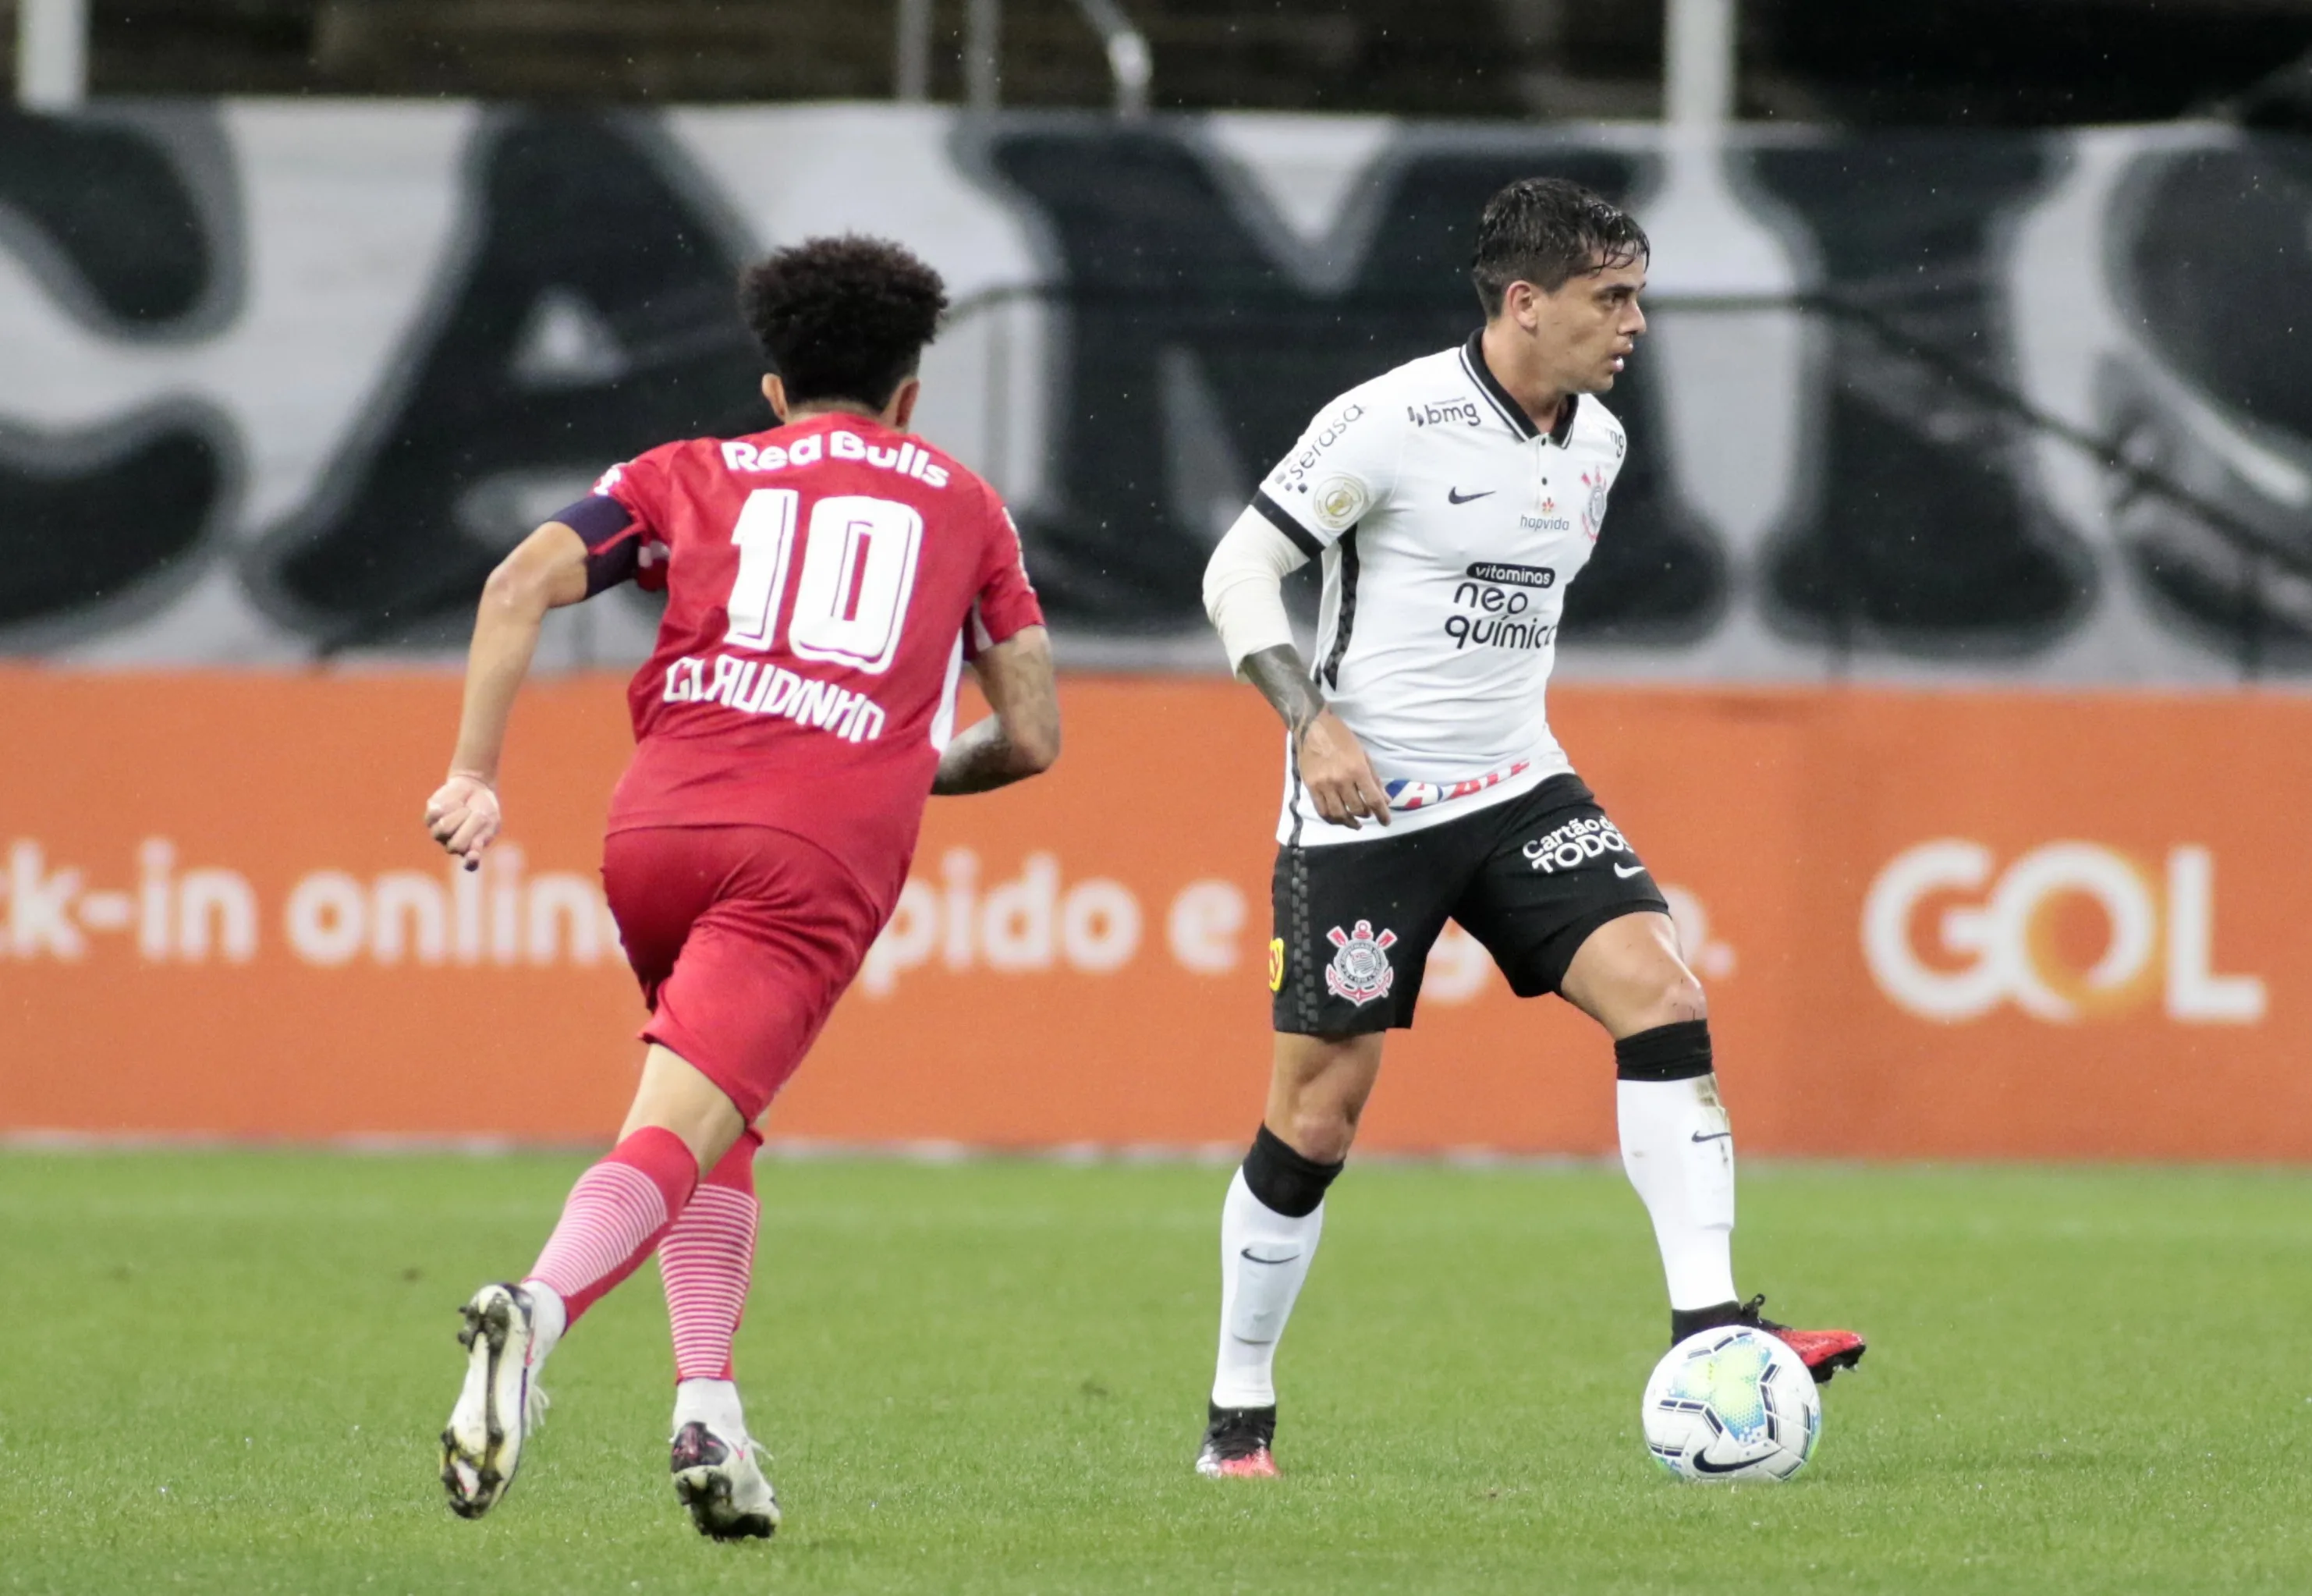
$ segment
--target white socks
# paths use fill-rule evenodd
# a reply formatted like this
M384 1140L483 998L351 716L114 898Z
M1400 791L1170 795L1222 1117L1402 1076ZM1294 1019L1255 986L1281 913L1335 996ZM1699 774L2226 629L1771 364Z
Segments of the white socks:
M541 1281L531 1277L521 1284L521 1288L531 1297L533 1337L527 1359L528 1368L534 1373L541 1367L562 1337L567 1326L566 1306L559 1293Z
M1663 1263L1672 1310L1688 1311L1737 1301L1730 1262L1730 1238L1735 1218L1733 1153L1728 1118L1718 1096L1713 1074L1668 1081L1619 1079L1616 1094L1624 1169L1651 1215Z
M1265 1206L1251 1193L1240 1167L1231 1178L1223 1206L1221 1249L1222 1291L1218 1362L1211 1401L1221 1407L1265 1407L1276 1403L1272 1369L1277 1346L1322 1232L1323 1204L1304 1217L1290 1218Z
M687 1423L704 1423L721 1435L734 1441L748 1435L738 1389L732 1381L696 1379L678 1382L671 1430L678 1434Z

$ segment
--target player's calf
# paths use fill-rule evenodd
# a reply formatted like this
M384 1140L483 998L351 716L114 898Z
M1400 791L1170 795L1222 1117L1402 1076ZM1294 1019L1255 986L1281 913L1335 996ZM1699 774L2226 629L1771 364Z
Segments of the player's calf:
M1274 1363L1281 1337L1322 1233L1324 1194L1343 1165L1311 1162L1279 1138L1264 1123L1240 1170L1232 1176L1223 1205L1221 1254L1222 1287L1218 1355L1210 1396L1212 1414L1267 1414L1268 1431L1273 1432L1274 1398ZM1227 1473L1274 1473L1271 1464L1226 1469ZM1211 1455L1214 1438L1208 1431L1204 1452Z

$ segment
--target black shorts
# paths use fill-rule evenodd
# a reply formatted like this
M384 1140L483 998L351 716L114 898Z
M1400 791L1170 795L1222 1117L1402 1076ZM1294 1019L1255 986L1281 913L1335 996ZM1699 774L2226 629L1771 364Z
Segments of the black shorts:
M1429 951L1449 917L1484 945L1519 997L1555 992L1578 949L1596 928L1625 914L1668 910L1650 873L1582 781L1570 774L1553 777L1522 796L1406 836L1279 850L1272 882L1273 932L1269 966L1275 1030L1336 1037L1411 1026Z

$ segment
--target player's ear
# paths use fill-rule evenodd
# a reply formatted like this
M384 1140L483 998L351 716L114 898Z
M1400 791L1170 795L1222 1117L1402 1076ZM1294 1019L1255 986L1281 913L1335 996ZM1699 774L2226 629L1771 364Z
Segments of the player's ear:
M881 417L885 424L896 431L904 433L910 430L912 417L921 390L920 377L910 375L901 381L884 408Z
M782 379L777 373L766 373L762 379L761 392L781 424L788 420L789 406Z
M1532 284L1520 280L1511 284L1505 291L1503 302L1504 312L1509 314L1518 326L1528 332L1536 330L1539 324L1544 292Z

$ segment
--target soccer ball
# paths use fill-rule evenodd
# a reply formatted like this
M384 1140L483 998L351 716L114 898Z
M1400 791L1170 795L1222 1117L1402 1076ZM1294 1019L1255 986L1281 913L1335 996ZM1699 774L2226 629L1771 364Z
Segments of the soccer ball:
M1722 1482L1776 1481L1789 1478L1804 1466L1819 1439L1821 1402L1810 1372L1789 1346L1763 1330L1736 1325L1702 1331L1678 1343L1656 1366L1644 1392L1642 1420L1650 1451L1664 1469L1682 1480Z

